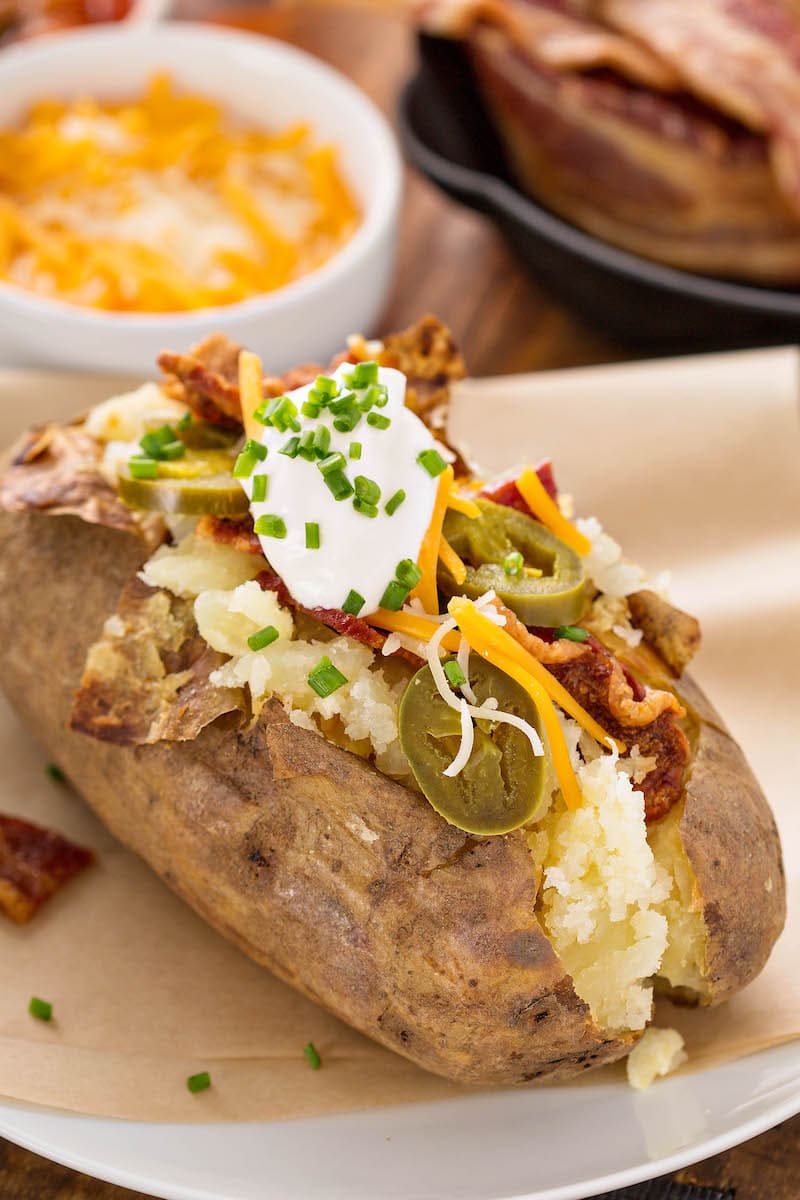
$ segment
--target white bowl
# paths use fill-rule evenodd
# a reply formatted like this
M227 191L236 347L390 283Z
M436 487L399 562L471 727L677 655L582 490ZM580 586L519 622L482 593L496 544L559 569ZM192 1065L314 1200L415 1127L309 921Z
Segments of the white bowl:
M322 62L281 42L255 35L186 23L165 23L152 26L97 26L7 48L0 56L0 128L15 122L32 102L47 96L67 98L83 94L112 99L141 93L151 73L166 69L180 87L202 93L253 124L280 127L301 120L311 123L315 138L337 144L342 169L362 208L362 221L351 240L319 269L276 291L232 305L174 314L107 313L45 298L0 282L0 360L17 365L51 365L135 373L149 372L160 349L181 349L215 329L259 352L268 370L281 371L301 360L326 359L340 347L349 332L369 332L383 305L392 273L402 176L399 153L388 124L370 100L352 83Z

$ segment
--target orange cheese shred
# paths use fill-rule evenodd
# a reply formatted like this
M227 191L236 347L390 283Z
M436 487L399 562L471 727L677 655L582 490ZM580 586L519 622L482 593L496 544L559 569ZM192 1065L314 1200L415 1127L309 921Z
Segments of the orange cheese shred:
M465 564L446 539L443 534L440 541L438 557L447 568L458 586L463 584L467 575L467 569Z
M418 598L427 612L438 615L437 566L442 535L442 528L450 494L452 490L454 475L452 466L447 466L440 476L430 524L423 538L417 562L422 574L420 581L411 593L412 597Z
M396 612L383 609L379 609L365 618L367 622L381 629L402 634L419 641L429 642L439 628L439 623L428 620L422 616L406 612ZM444 648L454 653L458 651L461 639L456 630L446 633L442 641Z
M238 361L239 385L244 429L247 437L261 442L263 429L259 422L254 419L254 412L263 400L262 365L259 355L247 350L241 350Z
M463 597L453 597L448 606L448 610L459 626L472 649L493 661L497 654L513 662L538 681L552 699L600 744L606 746L615 745L621 754L627 749L624 744L611 738L546 668L504 629L478 610L473 602Z
M556 536L582 556L588 554L591 548L591 541L578 531L572 523L565 518L554 501L550 497L533 469L528 467L521 474L516 481L517 488L534 516Z
M448 499L447 507L459 512L468 517L474 519L480 517L480 510L476 503L458 494L458 491L451 491L450 495Z

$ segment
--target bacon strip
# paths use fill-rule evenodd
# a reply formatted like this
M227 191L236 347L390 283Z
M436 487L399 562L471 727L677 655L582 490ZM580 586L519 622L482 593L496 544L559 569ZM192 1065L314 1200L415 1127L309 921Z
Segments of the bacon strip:
M94 862L94 852L78 846L59 834L16 817L0 814L0 911L15 923L22 924L30 920L42 905L63 885Z
M513 479L500 484L482 489L478 496L500 505L513 508L528 515L533 515ZM557 501L558 493L550 460L543 460L534 470L546 491L552 500Z
M644 793L646 821L650 822L660 818L679 800L683 789L685 770L690 758L689 743L676 721L686 713L673 693L652 689L644 689L644 694L634 687L622 664L593 638L582 644L563 639L548 642L528 630L510 609L495 599L495 606L506 618L506 631L551 672L554 676L603 727L612 736L628 744L638 743L640 754L656 757L657 765L637 787Z
M157 360L159 367L174 380L168 380L167 389L174 398L184 401L200 419L235 429L241 428L241 406L238 382L238 361L241 347L220 333L210 335L194 346L185 355L162 351Z
M240 551L254 554L264 557L260 541L254 530L252 516L248 515L238 518L221 518L206 514L199 521L195 530L196 536L224 545Z

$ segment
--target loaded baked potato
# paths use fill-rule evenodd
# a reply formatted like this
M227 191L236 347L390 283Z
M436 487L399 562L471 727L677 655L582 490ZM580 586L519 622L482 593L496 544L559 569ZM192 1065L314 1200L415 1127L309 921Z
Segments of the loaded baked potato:
M650 1022L655 986L688 1003L715 1004L736 993L760 971L784 922L785 897L780 845L771 812L739 748L684 669L700 641L697 623L658 596L593 518L573 525L562 513L549 463L495 484L475 480L445 443L442 424L449 385L464 369L447 331L430 318L379 345L356 340L327 373L313 365L281 379L263 378L257 358L216 337L185 355L162 355L165 380L106 402L72 424L35 430L19 443L0 485L0 655L3 687L22 718L113 833L141 856L210 923L253 958L364 1033L431 1070L465 1083L506 1083L565 1077L628 1054Z

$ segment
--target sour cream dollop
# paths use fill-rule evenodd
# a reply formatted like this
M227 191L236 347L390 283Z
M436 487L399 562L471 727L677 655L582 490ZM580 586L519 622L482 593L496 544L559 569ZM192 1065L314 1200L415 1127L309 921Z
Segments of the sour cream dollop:
M250 500L254 521L265 514L283 519L286 537L259 536L264 554L298 603L306 607L341 608L352 590L364 598L361 617L379 609L386 586L394 579L398 563L407 558L416 563L433 511L439 481L416 461L422 451L435 449L437 444L421 420L405 404L406 376L397 369L378 367L378 382L387 388L388 398L384 407L371 410L391 421L387 429L369 424L365 414L352 432L341 432L333 428L334 413L323 407L318 417L303 416L301 410L313 383L286 393L297 407L300 432L264 426L262 440L268 452L265 460L257 463L250 478L242 481ZM291 438L324 424L330 432L330 453L340 452L346 461L344 471L352 486L360 475L379 485L378 516L368 517L354 508L354 496L337 501L329 489L317 462L279 453ZM265 501L252 502L253 482L260 473L268 477ZM354 369L348 362L337 369L333 376L341 390L351 390L345 379ZM306 524L319 525L319 549L306 548ZM385 504L402 489L406 499L388 516ZM353 443L360 443L360 458L350 457Z

